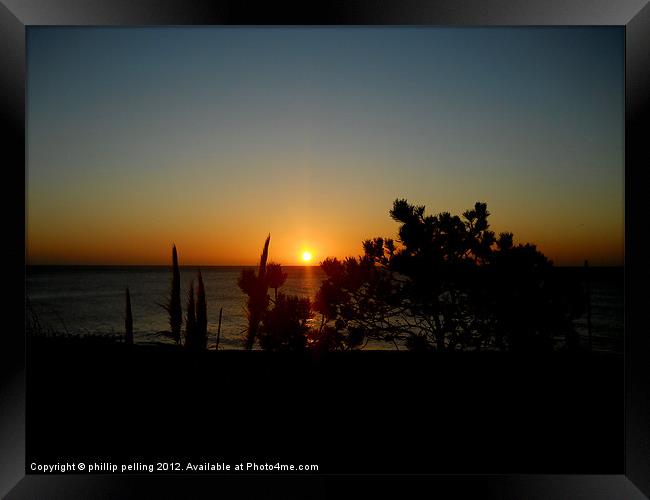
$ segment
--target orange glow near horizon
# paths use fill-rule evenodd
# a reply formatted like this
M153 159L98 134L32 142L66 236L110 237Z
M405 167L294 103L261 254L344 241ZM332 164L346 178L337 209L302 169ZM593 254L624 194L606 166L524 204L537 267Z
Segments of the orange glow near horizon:
M176 243L181 265L258 265L266 233L271 233L269 260L287 266L319 265L326 257L342 258L362 255L362 240L379 236L397 239L398 224L390 219L388 212L395 197L390 186L383 187L383 193L357 191L354 196L342 186L321 198L312 193L302 194L301 204L309 208L296 212L294 198L274 199L260 190L245 193L238 191L239 196L246 194L247 203L239 205L235 215L228 208L239 203L234 195L212 198L208 189L195 183L196 201L192 204L183 204L180 197L168 197L173 203L157 202L106 181L102 190L89 197L86 188L62 193L28 186L27 242L27 264L79 265L166 265L170 262L171 246ZM605 208L594 203L579 209L557 205L549 209L545 204L517 211L518 199L509 204L501 200L489 203L498 196L469 195L460 200L434 186L430 196L404 196L413 203L426 204L426 214L435 214L446 208L453 214L460 214L477 200L485 199L488 203L491 229L497 233L508 230L514 233L515 243L533 243L557 265L581 265L587 258L592 265L623 265L623 199ZM306 187L295 183L296 192L305 193ZM304 252L311 253L311 260L304 259Z
M388 214L396 197L425 207L427 216L447 212L459 216L478 201L487 203L491 231L513 233L515 244L532 243L558 266L623 265L624 221L624 29L609 27L557 29L319 28L176 27L112 29L93 27L41 27L27 31L26 184L26 256L28 264L73 265L170 265L172 244L176 245L181 266L257 266L267 234L271 234L268 260L286 266L316 266L327 258L363 255L363 240L379 237L398 239L399 226Z
M170 263L172 245L176 244L181 265L257 265L264 241L263 232L261 237L241 233L230 241L221 238L217 235L203 239L185 234L173 240L170 234L141 233L131 232L123 239L118 239L116 235L95 235L89 230L86 237L63 241L56 239L54 234L29 237L33 230L28 225L27 264L77 265L165 265ZM269 261L279 263L285 266L302 265L320 265L321 261L328 257L342 258L361 255L363 251L361 243L363 239L378 236L395 237L396 224L392 224L389 231L361 232L355 235L345 231L335 233L337 238L319 241L317 247L322 250L317 253L313 250L316 246L302 246L296 253L294 240L289 234L279 231L277 237L272 234L269 250ZM515 243L532 242L557 265L581 265L587 258L592 265L623 265L623 245L614 241L597 241L597 235L578 235L573 241L544 234L537 238L527 238L526 231L515 231Z

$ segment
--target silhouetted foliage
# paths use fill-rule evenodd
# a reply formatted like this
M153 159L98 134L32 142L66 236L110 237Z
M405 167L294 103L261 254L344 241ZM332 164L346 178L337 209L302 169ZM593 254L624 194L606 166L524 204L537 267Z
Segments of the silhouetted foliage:
M318 330L310 334L310 345L318 350L345 350L361 347L365 339L364 330L375 328L372 324L364 320L365 310L371 304L366 304L362 285L365 279L369 282L376 282L377 276L376 271L367 259L360 259L348 258L342 261L335 258L328 258L320 264L328 277L323 282L315 297L314 306L315 311L321 314L321 321ZM360 321L345 321L356 316ZM380 306L377 302L372 301L372 307Z
M200 269L197 274L196 299L195 301L195 295L194 285L191 281L188 292L185 339L185 347L194 351L199 351L207 349L207 308L204 284Z
M257 272L252 269L243 269L237 284L248 297L247 304L248 328L245 340L245 348L251 350L257 338L262 349L275 351L284 350L300 351L305 349L307 345L308 321L311 317L311 305L310 300L278 293L278 289L285 283L288 275L278 263L267 263L270 239L270 234L265 242ZM274 288L274 301L270 300L268 293L269 288ZM272 302L273 307L268 309Z
M425 215L425 207L412 205L402 198L394 201L390 216L401 224L398 232L400 248L390 239L377 238L363 242L364 255L358 258L326 259L321 265L327 276L316 297L315 306L322 318L319 330L312 335L312 344L330 349L349 349L364 345L369 340L387 342L413 350L506 349L521 350L554 348L558 335L569 341L573 335L572 318L581 313L581 299L577 284L560 280L548 259L531 244L514 245L512 233L501 233L498 238L489 230L487 204L478 202L459 217L444 211L437 215Z
M207 349L207 307L205 289L201 272L199 269L198 274L197 292L196 305L196 333L198 349L203 350Z
M133 322L131 305L130 294L129 288L127 286L125 295L126 301L125 324L125 344L133 344L134 339L133 336Z
M261 256L259 266L256 274L253 269L243 269L238 281L238 285L242 291L248 296L247 307L248 326L245 337L245 349L250 350L252 349L256 340L260 322L269 304L268 289L268 284L266 278L266 273L270 233L265 242Z
M185 339L185 346L191 349L195 342L197 326L196 323L194 289L194 282L191 281L188 289L187 296Z
M172 273L171 288L168 303L163 306L169 315L169 320L171 335L174 340L179 344L181 338L182 316L180 282L180 275L177 252L175 245L174 244L172 251Z
M278 293L278 289L285 283L288 276L286 272L283 271L281 265L277 263L269 263L266 268L266 278L268 287L274 289L274 297L277 301Z
M273 308L265 312L259 332L259 342L262 349L276 351L303 351L307 346L308 321L311 317L311 307L309 299L296 296L279 293L277 297Z

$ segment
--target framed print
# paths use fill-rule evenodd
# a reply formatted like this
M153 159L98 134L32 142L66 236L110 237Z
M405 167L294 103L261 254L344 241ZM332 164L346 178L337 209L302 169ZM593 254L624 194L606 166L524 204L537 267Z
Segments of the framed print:
M412 487L453 497L538 498L641 498L650 494L647 365L649 346L641 318L650 277L644 256L646 172L643 127L647 123L650 7L644 2L427 2L323 4L314 10L224 2L48 2L4 0L0 6L3 110L8 255L12 272L7 287L3 353L1 493L9 498L53 496L142 496L159 488L169 497L195 496L231 488L246 497L273 494L321 497L336 494L401 496Z

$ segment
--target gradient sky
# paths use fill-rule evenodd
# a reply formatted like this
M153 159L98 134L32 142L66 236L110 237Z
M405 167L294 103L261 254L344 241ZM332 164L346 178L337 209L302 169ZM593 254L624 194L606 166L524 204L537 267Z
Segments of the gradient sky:
M267 233L271 233L270 259L288 265L298 263L303 248L313 250L315 261L331 256L359 255L364 238L396 235L397 225L387 214L397 196L427 207L427 211L460 213L478 201L488 202L492 230L514 232L516 243L533 242L557 264L619 265L623 262L624 166L624 31L620 28L61 28L28 27L28 189L27 247L29 263L94 264L168 264L172 242L178 246L181 264L255 264Z

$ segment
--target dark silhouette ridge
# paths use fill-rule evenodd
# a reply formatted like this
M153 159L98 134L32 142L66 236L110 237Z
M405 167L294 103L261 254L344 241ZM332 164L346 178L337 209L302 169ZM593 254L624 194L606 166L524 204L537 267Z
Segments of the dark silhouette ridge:
M303 353L227 350L194 353L170 344L125 346L122 342L92 343L43 337L29 343L27 378L30 394L27 419L26 457L56 463L62 457L107 456L114 463L130 463L137 448L139 461L155 463L160 457L170 455L200 461L218 451L220 461L237 463L247 456L267 458L269 450L282 450L278 459L293 463L317 463L321 473L473 473L525 473L552 465L557 473L621 473L623 454L623 414L620 410L622 356L606 353L569 355L565 352L514 354L510 352L430 352L352 351L315 354L311 349ZM190 416L196 416L197 422L215 418L228 432L206 431L205 425L186 425L181 433L169 430ZM91 438L79 429L79 415L91 416L95 432ZM391 433L403 432L418 439L394 439ZM139 426L124 417L125 408L138 418ZM218 387L218 406L229 410L215 413L215 383Z
M131 305L130 294L129 288L127 286L125 294L126 303L125 322L125 344L133 344L134 340L133 333L133 322Z

